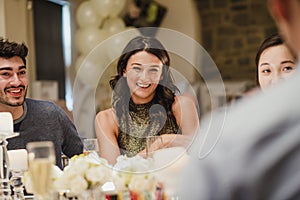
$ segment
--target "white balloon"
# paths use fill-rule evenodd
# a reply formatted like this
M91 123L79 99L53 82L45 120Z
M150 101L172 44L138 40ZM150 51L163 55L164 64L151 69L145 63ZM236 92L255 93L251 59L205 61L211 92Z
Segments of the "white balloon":
M80 67L83 62L85 58L85 55L79 55L76 60L74 66L74 68L77 74L78 70L79 72Z
M107 34L105 30L99 29L95 27L86 27L88 28L80 29L76 30L74 38L75 38L75 45L80 53L87 55L93 48L105 39L107 38Z
M105 21L103 25L103 29L106 30L109 35L112 35L120 32L126 29L124 28L126 27L124 22L121 18L117 17L112 17L114 18L109 18L106 20Z
M112 1L114 0L91 0L91 2L97 11L101 16L105 17L109 16L110 13L113 7L114 2Z
M82 57L78 57L78 58L76 62L81 63L77 71L76 79L77 78L78 78L82 81L81 82L86 84L92 87L93 88L97 87L98 83L99 80L101 75L105 69L107 64L107 58L105 54L99 54L93 57L87 56L82 58L84 59L82 60L81 61Z
M136 28L132 26L127 26L129 27L126 27L123 33L124 34L125 34L128 40L128 41L138 36L141 36L141 32Z
M129 41L134 38L142 34L135 28L127 28L126 30L111 37L107 39L106 43L107 47L106 46L107 51L107 55L110 60L114 60L120 56L123 50Z
M85 1L80 4L76 12L76 20L78 25L82 28L90 26L99 27L103 20L103 18L102 16L97 14L96 10L94 9L93 4L89 1Z
M109 16L111 17L115 17L119 16L119 15L123 9L124 9L127 2L126 0L111 0L113 1L111 10L110 11Z

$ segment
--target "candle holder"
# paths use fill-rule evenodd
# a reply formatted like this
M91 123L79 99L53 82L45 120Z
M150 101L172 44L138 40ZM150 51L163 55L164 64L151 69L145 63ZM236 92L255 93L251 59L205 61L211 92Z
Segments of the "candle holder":
M10 183L13 188L13 200L24 200L24 186L22 180L23 180L24 172L28 170L28 162L27 157L28 157L26 149L18 149L14 150L10 150L8 151L8 155L10 163L10 167L11 174Z
M23 171L17 171L11 170L12 178L11 176L10 183L13 188L13 192L14 192L13 196L13 200L23 200L25 199L24 194L24 186L22 181L23 175L24 174Z
M11 193L9 181L9 166L8 168L9 163L8 158L6 146L7 145L7 141L2 138L0 140L0 179L0 199L2 200L11 199Z
M10 200L12 199L11 194L10 184L9 175L10 175L9 160L7 150L7 143L6 139L9 138L15 137L19 135L19 133L17 133L13 132L13 119L11 113L7 112L0 112L0 200Z
M4 134L0 133L0 200L11 200L11 193L9 177L10 172L9 165L9 161L7 151L7 144L8 142L6 141L7 135L7 133L5 137ZM17 136L19 134L17 134L13 136ZM9 135L12 136L14 135Z

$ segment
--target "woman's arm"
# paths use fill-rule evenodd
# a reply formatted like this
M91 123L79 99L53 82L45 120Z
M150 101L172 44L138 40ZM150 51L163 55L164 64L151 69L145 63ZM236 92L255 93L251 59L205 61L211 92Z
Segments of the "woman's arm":
M182 95L184 96L176 96L172 108L177 123L181 129L182 131L182 135L172 134L166 134L162 135L163 139L164 147L178 146L182 146L187 147L197 133L199 128L199 119L197 109L195 103L191 97L186 96Z
M194 101L191 97L182 95L184 96L176 96L172 107L177 123L181 128L182 130L182 134L185 135L193 137L197 132L199 128L199 119L197 109Z
M118 128L116 120L115 114L112 109L106 109L108 110L101 111L96 115L95 124L95 130L99 145L100 156L103 158L107 159L108 163L113 165L116 163L116 159L120 154L120 152L117 141L117 136Z
M176 134L163 134L161 135L162 139L162 144L159 142L155 142L151 145L151 149L153 150L157 150L163 148L180 146L186 148L191 144L192 140L197 133L199 128L199 119L197 109L194 100L187 96L177 96L176 98L175 96L175 101L173 104L172 109L177 123L181 129L182 131L182 135ZM144 150L140 152L140 156L145 154L145 150Z

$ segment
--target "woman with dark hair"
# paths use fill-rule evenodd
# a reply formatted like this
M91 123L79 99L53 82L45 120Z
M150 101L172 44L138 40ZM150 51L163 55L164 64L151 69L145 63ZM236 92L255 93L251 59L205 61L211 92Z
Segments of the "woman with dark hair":
M281 80L284 80L290 77L294 72L296 60L296 56L293 52L283 40L279 34L275 33L264 40L259 49L257 53L255 61L257 69L258 83L263 91L270 87L272 85L276 83Z
M117 64L117 75L110 80L110 85L113 90L112 103L112 108L101 111L97 114L95 127L100 149L100 156L107 159L113 165L119 155L126 155L130 157L139 154L145 153L146 137L149 136L161 135L163 143L156 148L158 149L163 147L182 146L186 147L199 127L199 121L196 106L189 97L177 95L179 92L173 81L170 70L170 59L168 53L163 46L157 39L150 37L138 36L130 41L122 52Z

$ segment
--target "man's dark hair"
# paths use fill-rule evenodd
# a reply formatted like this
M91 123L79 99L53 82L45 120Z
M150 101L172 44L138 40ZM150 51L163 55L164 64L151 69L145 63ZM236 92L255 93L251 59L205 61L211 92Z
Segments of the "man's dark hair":
M2 38L0 38L0 57L7 58L13 58L11 57L17 56L21 58L25 66L26 64L26 57L28 54L28 49L26 45L24 43L20 44L15 42L11 42L6 39Z

